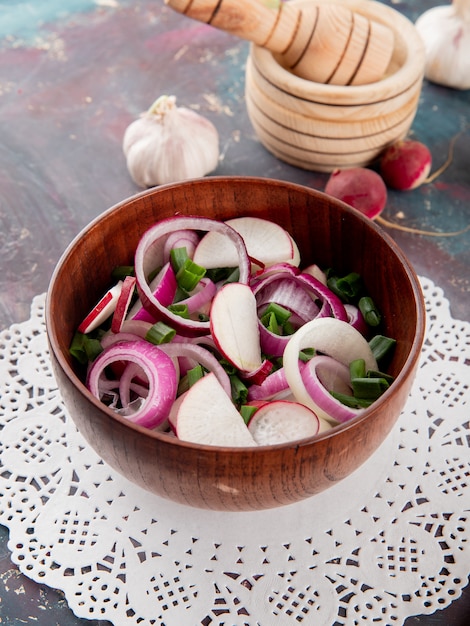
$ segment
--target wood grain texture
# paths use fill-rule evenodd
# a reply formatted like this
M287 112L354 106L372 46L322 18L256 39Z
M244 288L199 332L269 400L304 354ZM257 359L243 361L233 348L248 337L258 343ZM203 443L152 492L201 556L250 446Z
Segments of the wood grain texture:
M293 184L247 177L214 177L154 189L123 202L93 222L67 249L52 278L46 306L46 320L54 370L62 395L72 417L88 442L107 463L143 488L167 498L193 506L221 510L256 510L288 504L320 492L351 473L364 462L389 433L406 401L416 368L424 333L424 306L417 278L400 250L378 227L349 207L320 192ZM68 352L72 336L82 318L108 286L112 269L117 265L132 264L137 243L145 230L159 220L176 214L226 219L239 215L251 215L276 221L290 232L299 246L304 264L316 263L322 267L335 267L339 272L356 271L363 276L367 289L382 310L384 320L383 333L397 339L397 348L389 370L396 379L391 389L360 417L315 438L284 445L244 449L223 448L188 444L162 433L153 432L134 425L105 407L86 390Z

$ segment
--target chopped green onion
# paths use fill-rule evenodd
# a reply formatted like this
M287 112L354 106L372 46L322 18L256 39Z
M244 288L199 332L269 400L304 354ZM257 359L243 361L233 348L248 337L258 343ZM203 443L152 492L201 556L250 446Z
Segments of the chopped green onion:
M80 364L84 365L95 360L96 358L103 350L102 346L99 340L95 338L77 331L74 335L69 350L70 354L81 363Z
M284 336L285 335L293 335L296 330L296 329L293 324L289 321L286 321L283 325Z
M124 280L128 276L134 276L134 266L116 266L112 271L111 275L114 281Z
M185 304L180 304L176 303L168 306L168 310L174 314L179 316L185 319L189 319L189 315L188 306Z
M364 296L359 299L358 307L362 314L367 324L372 327L375 327L379 325L381 321L381 315L371 297L367 296Z
M373 400L368 399L358 398L344 394L332 391L330 391L331 396L332 396L346 406L350 408L368 408L372 404Z
M385 379L390 385L394 381L394 377L390 375L380 371L371 370L367 370L366 377L371 378L381 378Z
M176 279L179 287L180 287L188 292L192 291L204 276L206 272L204 268L198 265L188 258L182 267L180 268L176 274Z
M366 375L365 359L356 359L351 362L349 366L350 376L351 381L358 378L364 378Z
M278 323L278 321L274 312L265 312L262 316L260 320L264 327L272 333L277 335L281 335L281 329Z
M381 361L392 352L396 344L396 340L382 335L376 335L369 341L369 345L376 360L379 362Z
M263 314L271 313L275 315L277 322L282 326L288 321L291 316L291 312L287 309L272 301L267 307Z
M238 282L239 278L239 268L237 267L235 268L219 268L207 269L206 276L215 283L221 283Z
M304 362L308 362L315 354L315 349L313 348L306 348L299 352L299 359Z
M327 287L336 294L343 302L350 303L357 301L363 292L364 288L363 282L359 273L352 272L342 277L338 277L330 270L327 275Z
M240 413L246 425L250 420L251 418L258 409L258 407L249 405L242 405L240 408Z
M163 322L159 321L154 324L147 332L145 336L145 340L152 344L157 345L170 342L176 334L176 330L167 325Z
M187 253L186 247L182 247L180 248L175 248L171 249L170 254L170 262L173 270L175 274L182 268L189 257Z
M381 396L389 387L389 383L383 378L371 378L365 377L363 378L356 378L351 380L351 384L355 398L375 400Z
M236 406L240 406L246 404L248 395L248 389L241 379L236 375L229 375L231 386L231 391L232 399Z
M205 371L202 365L198 364L196 366L187 371L188 383L190 388L193 385L205 375Z

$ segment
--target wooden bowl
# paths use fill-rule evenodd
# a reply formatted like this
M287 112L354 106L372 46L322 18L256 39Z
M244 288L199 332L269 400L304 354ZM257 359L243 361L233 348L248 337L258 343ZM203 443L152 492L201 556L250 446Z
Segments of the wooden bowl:
M245 91L247 110L251 122L262 144L277 157L295 166L310 170L329 172L337 168L367 166L380 156L384 149L407 134L417 111L424 73L425 57L423 44L413 24L403 15L394 9L374 0L330 0L344 5L358 13L390 27L394 33L395 47L387 72L382 80L362 85L338 85L318 83L297 77L282 64L282 57L253 44L247 62ZM308 7L316 0L291 0L300 7Z
M52 276L46 302L46 323L53 370L67 409L86 440L110 466L141 487L169 499L192 506L220 510L248 510L265 509L296 502L326 489L358 468L384 440L404 407L417 367L424 331L425 310L418 280L410 264L395 243L375 224L350 207L323 193L303 186L274 180L245 177L207 178L154 188L124 201L102 214L81 232L65 251ZM72 361L68 349L75 330L86 313L109 286L111 270L118 265L133 264L134 249L145 230L159 220L176 214L195 214L221 220L240 215L257 216L275 221L287 229L298 243L304 264L315 262L324 268L333 266L340 272L355 271L361 274L371 295L379 305L384 317L383 333L398 339L390 371L397 379L380 399L360 416L319 436L289 444L252 448L220 448L186 443L164 433L153 432L133 424L112 412L90 394L83 383L83 374Z

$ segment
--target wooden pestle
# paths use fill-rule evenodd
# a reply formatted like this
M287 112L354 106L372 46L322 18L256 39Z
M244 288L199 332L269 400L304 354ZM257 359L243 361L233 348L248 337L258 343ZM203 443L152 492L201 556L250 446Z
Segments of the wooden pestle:
M198 21L208 24L265 48L278 55L282 65L300 77L317 82L343 85L350 84L355 85L373 82L383 77L393 52L394 38L392 30L385 25L374 22L340 4L323 4L312 1L312 5L299 7L289 2L280 2L271 8L261 0L165 0L166 4L175 10Z

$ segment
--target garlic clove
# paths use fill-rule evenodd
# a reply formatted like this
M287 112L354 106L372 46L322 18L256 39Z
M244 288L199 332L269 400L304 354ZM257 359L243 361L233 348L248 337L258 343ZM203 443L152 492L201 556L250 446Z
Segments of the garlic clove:
M176 98L172 96L161 96L149 109L127 127L123 139L123 149L130 175L137 185L144 188L167 183L202 177L216 169L219 159L219 138L217 129L209 120L188 108L176 106Z
M454 0L451 5L436 6L426 11L417 19L415 26L424 43L426 56L425 75L427 79L438 84L457 89L470 89L470 0Z

